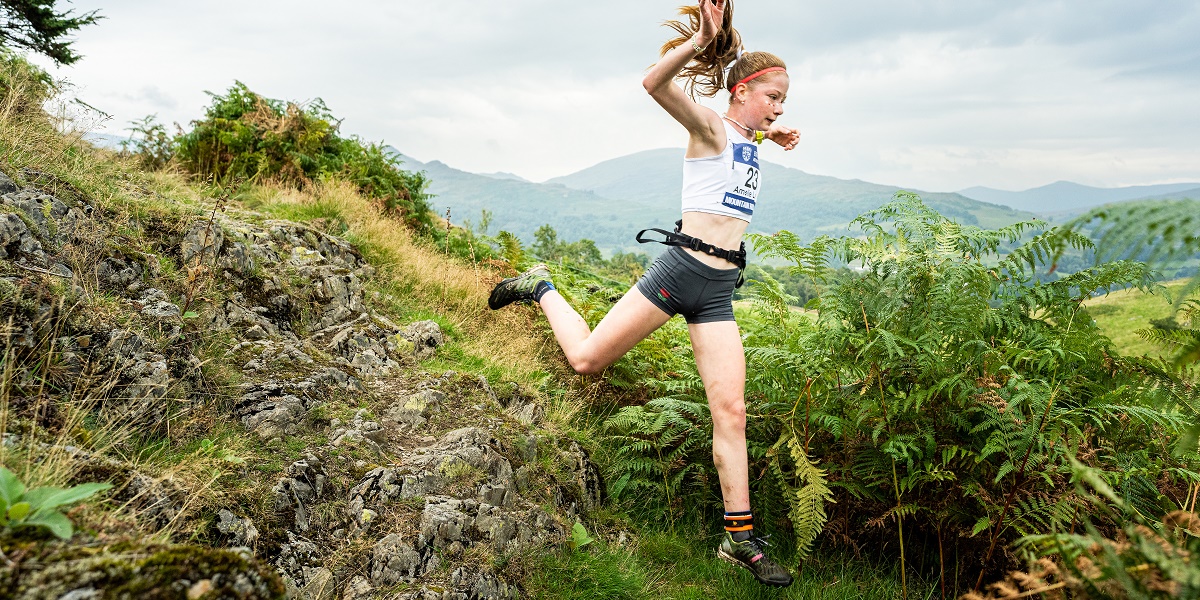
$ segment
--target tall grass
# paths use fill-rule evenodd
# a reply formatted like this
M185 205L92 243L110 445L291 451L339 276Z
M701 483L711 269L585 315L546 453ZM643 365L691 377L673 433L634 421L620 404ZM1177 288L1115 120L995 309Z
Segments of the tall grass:
M526 565L529 597L544 600L587 598L601 600L649 599L668 600L706 600L714 598L745 600L767 599L892 600L904 597L897 566L880 564L838 553L814 556L798 569L796 582L790 588L778 589L761 586L747 573L719 560L712 551L717 541L685 527L679 532L647 531L636 540L622 545L610 544L542 556ZM910 585L908 598L934 598L935 586L924 581Z
M383 213L349 184L326 180L307 192L273 185L256 186L240 196L245 206L277 217L309 221L318 218L335 225L341 236L354 243L379 270L377 281L383 291L396 298L400 308L415 312L433 312L459 334L457 343L467 354L484 359L490 370L505 378L531 382L543 380L547 361L555 361L557 349L540 324L533 309L509 309L492 312L487 306L487 297L494 285L503 275L492 267L455 260L441 252L429 241L414 234Z

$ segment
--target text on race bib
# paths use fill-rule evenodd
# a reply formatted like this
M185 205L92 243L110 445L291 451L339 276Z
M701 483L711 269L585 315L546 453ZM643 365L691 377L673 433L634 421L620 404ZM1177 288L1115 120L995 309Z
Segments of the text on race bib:
M733 171L723 199L722 204L727 207L749 215L753 214L759 189L760 179L758 148L753 144L733 143Z

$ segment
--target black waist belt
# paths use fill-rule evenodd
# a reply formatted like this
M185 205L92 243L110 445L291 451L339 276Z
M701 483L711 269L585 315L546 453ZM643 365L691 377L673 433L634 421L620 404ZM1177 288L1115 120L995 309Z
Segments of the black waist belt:
M638 243L659 243L669 246L682 247L714 256L724 259L737 266L740 271L736 287L741 287L744 282L744 270L747 266L745 245L743 241L738 251L719 248L707 243L698 238L682 233L682 220L676 222L676 226L673 232L655 228L645 229L639 232L635 238ZM643 235L649 232L654 232L664 235L664 240L643 239Z

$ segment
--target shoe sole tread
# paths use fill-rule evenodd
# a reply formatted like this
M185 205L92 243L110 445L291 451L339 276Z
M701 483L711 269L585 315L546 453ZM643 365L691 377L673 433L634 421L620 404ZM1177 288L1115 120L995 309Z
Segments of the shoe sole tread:
M795 581L790 579L785 583L771 581L760 578L749 566L727 553L722 549L718 547L717 552L718 557L724 561L747 571L760 583L767 586L783 588L791 585Z

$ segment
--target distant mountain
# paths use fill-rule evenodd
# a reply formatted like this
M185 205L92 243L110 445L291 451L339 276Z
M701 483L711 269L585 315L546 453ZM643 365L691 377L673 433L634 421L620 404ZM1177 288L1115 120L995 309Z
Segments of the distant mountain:
M1023 191L1006 191L983 187L974 187L962 190L958 194L977 200L997 204L1042 215L1070 212L1076 212L1109 203L1153 197L1174 197L1177 193L1200 188L1200 183L1188 183L1125 187L1121 188L1097 188L1064 181L1060 181L1048 185Z
M649 227L668 228L679 218L683 149L659 149L608 160L587 169L542 183L498 179L454 169L436 161L424 164L407 157L402 168L425 171L430 181L431 203L441 215L450 207L454 223L465 218L479 224L480 210L492 211L492 234L503 228L530 242L534 231L543 224L551 224L564 239L592 238L601 248L656 252L659 248L637 245L632 239L637 230ZM899 187L809 174L799 170L764 162L764 188L749 231L771 233L786 228L806 240L823 233L840 234L852 219L889 201ZM918 192L930 206L962 223L992 228L1010 224L1033 215L953 194Z
M493 173L485 173L480 175L496 179L509 180L528 182L530 181L515 174L504 172L497 172Z
M488 232L493 235L501 230L509 231L528 243L532 243L534 233L541 225L550 224L555 228L561 239L572 240L587 238L606 248L628 247L632 236L628 224L639 221L640 211L633 207L618 205L593 193L569 189L564 186L496 178L455 169L437 161L426 163L401 155L403 170L424 171L430 182L428 190L433 196L429 204L443 217L449 208L452 223L461 225L467 220L477 227L481 222L483 209L492 213Z
M1169 193L1156 195L1143 198L1139 198L1136 200L1181 200L1185 199L1196 200L1200 200L1200 187L1195 188L1171 193Z
M809 174L803 171L763 161L763 188L750 230L771 233L785 228L807 238L816 234L839 231L853 218L888 201L900 187ZM572 174L548 180L546 184L556 184L645 207L649 209L666 206L672 209L672 221L678 217L684 149L660 149L642 152L606 161ZM989 227L1005 225L1032 216L1004 207L985 203L951 193L929 193L911 189L938 211L963 223Z
M122 136L104 133L90 132L84 135L84 139L88 141L98 148L114 150L120 150L122 142L129 142L129 136Z

